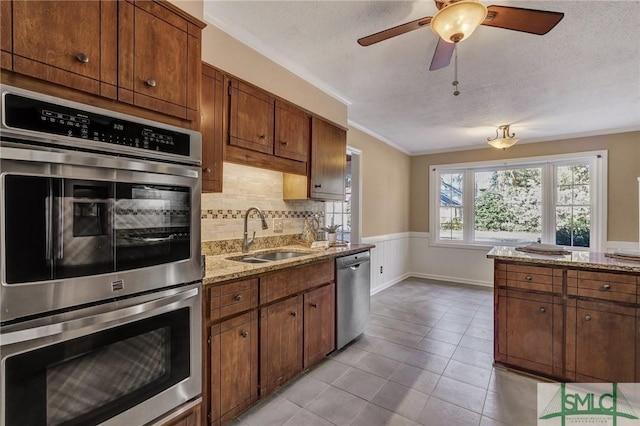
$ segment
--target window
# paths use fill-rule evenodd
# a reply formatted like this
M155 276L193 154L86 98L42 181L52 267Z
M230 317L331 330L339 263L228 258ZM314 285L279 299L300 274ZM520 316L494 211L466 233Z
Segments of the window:
M465 164L434 166L431 172L432 192L431 206L434 242L443 244L508 245L519 245L530 242L539 242L581 248L602 249L606 231L606 151L512 160L498 164L489 162Z
M351 242L351 200L352 196L351 173L351 155L347 154L347 158L345 180L345 201L329 201L325 202L325 225L341 225L336 232L336 237L338 241Z

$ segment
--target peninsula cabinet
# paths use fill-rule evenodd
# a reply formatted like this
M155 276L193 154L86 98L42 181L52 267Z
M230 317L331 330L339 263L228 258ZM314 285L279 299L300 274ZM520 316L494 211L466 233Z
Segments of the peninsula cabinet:
M294 105L284 101L259 88L232 77L227 77L225 85L227 89L227 107L228 137L225 149L225 160L242 164L297 174L306 174L307 168L310 131L309 123L310 115Z
M588 382L640 382L640 340L638 290L640 273L629 271L611 271L586 267L550 266L521 262L511 262L496 258L494 267L495 279L495 327L494 360L509 367L565 381Z
M119 106L107 102L101 103L90 97L82 98L77 93L89 94L163 114L183 120L197 123L199 119L199 108L201 61L201 31L205 24L187 14L169 2L162 0L35 1L31 0L8 0L0 2L2 68L37 80L23 80L15 76L7 80L13 84L15 80L26 89L43 89L43 81L67 88L70 99L118 110ZM56 91L56 95L64 95L59 88L48 88L45 84L44 91ZM131 114L132 109L120 108Z
M224 133L223 129L224 107L224 85L222 72L207 64L202 63L201 122L200 130L202 135L202 192L222 192L223 166L223 155Z
M599 272L579 270L568 270L567 275L567 292L570 296L567 300L567 355L566 376L572 380L583 381L637 382L639 378L637 364L640 358L637 347L640 343L640 339L635 338L638 334L636 316L637 276L629 274Z

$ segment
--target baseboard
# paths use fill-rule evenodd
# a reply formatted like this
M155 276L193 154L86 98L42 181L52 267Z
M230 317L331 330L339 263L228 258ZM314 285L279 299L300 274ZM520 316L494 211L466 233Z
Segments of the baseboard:
M489 287L493 288L493 282L487 282L485 281L468 279L456 277L444 276L431 274L419 273L408 273L407 276L411 277L435 280L440 281L459 283L485 287Z
M371 290L371 296L372 296L398 283L412 276L410 273L406 273L402 275Z

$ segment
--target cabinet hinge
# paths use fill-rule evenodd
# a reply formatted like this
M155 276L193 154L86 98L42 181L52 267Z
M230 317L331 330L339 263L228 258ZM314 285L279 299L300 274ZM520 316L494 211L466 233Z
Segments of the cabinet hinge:
M228 88L228 94L229 96L232 95L232 87L231 83L229 83Z
M211 339L212 341L210 334L207 339L207 343L210 345L211 343Z
M207 415L207 419L210 424L211 422L211 412L208 412Z

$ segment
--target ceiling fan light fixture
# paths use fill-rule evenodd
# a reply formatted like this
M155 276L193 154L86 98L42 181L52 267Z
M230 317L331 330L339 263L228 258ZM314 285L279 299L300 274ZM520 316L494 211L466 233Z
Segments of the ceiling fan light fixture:
M475 30L485 19L487 15L487 7L483 4L476 0L463 0L447 4L441 9L440 9L432 19L430 25L432 31L445 41L451 43L456 43L464 40L470 36Z
M500 125L496 130L496 137L492 139L493 138L487 138L488 144L495 148L504 150L512 146L517 143L521 139L515 138L515 133L510 133L510 125ZM499 137L499 132L502 131L502 137Z

